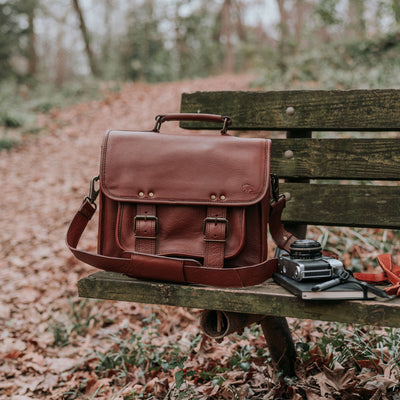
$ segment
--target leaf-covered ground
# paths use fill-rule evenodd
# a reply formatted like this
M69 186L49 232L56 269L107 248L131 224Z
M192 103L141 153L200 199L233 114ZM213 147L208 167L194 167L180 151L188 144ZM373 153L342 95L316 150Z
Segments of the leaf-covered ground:
M20 400L35 399L246 399L400 399L397 390L399 379L399 333L393 330L375 332L369 328L356 328L336 325L328 326L307 321L290 320L300 355L296 379L283 379L272 367L262 334L257 327L247 328L243 336L233 335L219 344L199 334L198 310L82 299L77 297L77 280L93 272L92 268L76 261L65 247L64 238L70 219L86 194L89 180L98 173L100 146L105 129L152 129L156 114L179 111L180 93L201 90L243 90L248 88L250 78L245 76L220 76L206 79L153 85L138 83L125 85L119 93L107 93L102 100L81 104L40 116L37 124L43 128L39 137L27 136L20 147L0 153L1 199L0 228L1 279L0 302L0 398ZM82 245L91 251L96 251L96 224L92 223ZM369 251L362 242L357 251Z

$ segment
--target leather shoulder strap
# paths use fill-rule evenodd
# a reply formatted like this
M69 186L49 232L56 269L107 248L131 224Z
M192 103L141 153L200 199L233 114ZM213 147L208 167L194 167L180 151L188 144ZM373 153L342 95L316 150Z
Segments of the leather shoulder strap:
M123 273L133 277L183 283L201 284L222 287L240 287L256 285L270 278L277 268L277 259L270 259L255 265L233 268L214 268L204 267L197 260L167 257L138 253L126 253L126 258L117 258L91 253L77 248L80 239L88 223L94 214L96 207L86 198L71 222L66 237L67 246L76 258L90 265L107 271ZM279 222L284 205L284 201L275 203L278 204L271 209L271 218L273 222L272 237L286 248L294 240L294 236L286 232ZM280 238L280 234L285 236Z
M279 248L284 250L290 253L290 245L295 241L299 239L291 233L286 230L283 225L281 220L281 216L286 204L286 199L283 195L271 204L269 227L270 233L274 241Z

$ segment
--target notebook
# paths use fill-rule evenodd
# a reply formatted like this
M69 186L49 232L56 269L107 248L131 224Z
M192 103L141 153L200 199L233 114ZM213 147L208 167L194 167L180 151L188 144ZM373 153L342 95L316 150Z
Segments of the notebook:
M376 296L368 291L365 298L363 289L356 282L347 282L331 288L321 291L313 291L312 288L319 283L317 282L299 282L278 273L273 274L273 279L280 285L285 288L298 297L304 300L338 300L361 299L374 299Z

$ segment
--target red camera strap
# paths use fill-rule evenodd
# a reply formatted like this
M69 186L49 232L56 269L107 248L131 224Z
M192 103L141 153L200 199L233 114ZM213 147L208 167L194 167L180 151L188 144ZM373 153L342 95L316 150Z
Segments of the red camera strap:
M384 272L378 273L355 273L353 274L356 279L371 283L383 283L388 281L393 285L385 288L385 292L390 295L400 296L400 266L395 265L393 262L390 254L384 254L377 257L379 264Z

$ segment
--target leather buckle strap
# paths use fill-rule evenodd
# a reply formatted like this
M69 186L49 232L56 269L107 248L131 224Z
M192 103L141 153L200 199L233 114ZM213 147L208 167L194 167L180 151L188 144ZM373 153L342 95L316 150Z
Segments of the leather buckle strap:
M140 253L156 254L156 244L158 231L159 227L158 218L156 215L156 206L153 204L149 204L139 203L136 210L137 214L134 218L133 228L135 240L135 251Z
M228 228L229 224L227 219L226 218L214 217L207 217L204 219L203 226L203 235L206 236L207 227L207 223L213 223L216 225L219 223L225 223L225 227L224 238L222 239L211 239L207 238L203 239L206 241L215 242L226 242L226 241L228 234Z
M145 222L149 221L147 220L154 221L154 234L157 235L158 231L158 225L159 227L158 221L158 217L157 217L153 215L136 215L134 218L134 232L136 235L137 231L137 221L140 220L144 220ZM156 237L144 236L136 236L136 238L149 239L156 239Z
M226 207L211 207L213 206L207 208L207 215L203 223L203 230L205 246L204 259L204 267L215 268L223 268L224 264L225 246L228 235L228 228L227 211Z

